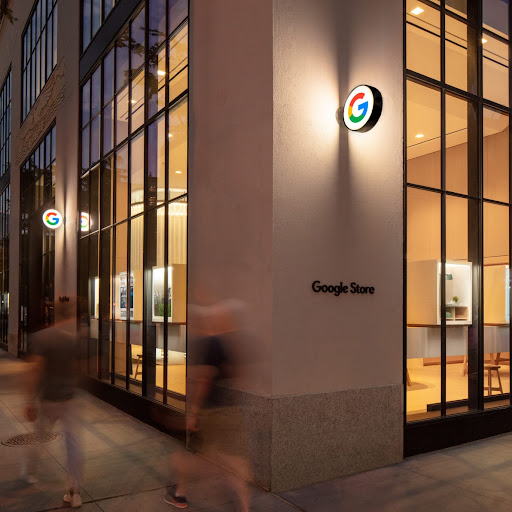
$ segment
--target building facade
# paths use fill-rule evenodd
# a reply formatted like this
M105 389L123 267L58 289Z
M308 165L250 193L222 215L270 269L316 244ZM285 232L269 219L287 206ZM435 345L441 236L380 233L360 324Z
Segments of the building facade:
M21 357L30 350L30 334L59 320L61 304L75 300L88 388L98 396L186 441L184 433L189 339L197 324L193 308L233 296L245 305L244 370L243 380L228 390L242 402L255 482L269 489L283 490L400 461L406 456L512 430L510 391L510 304L511 204L509 20L512 15L506 0L406 0L341 2L334 0L9 0L0 29L0 346Z

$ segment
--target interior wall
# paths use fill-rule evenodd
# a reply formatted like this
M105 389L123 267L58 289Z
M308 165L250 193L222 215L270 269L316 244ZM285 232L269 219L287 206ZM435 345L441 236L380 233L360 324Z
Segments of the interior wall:
M273 394L278 395L323 392L402 383L402 325L403 153L403 3L396 0L380 3L368 0L345 2L330 0L274 0L274 221ZM335 114L353 88L361 84L369 84L380 90L384 104L381 118L373 129L365 133L351 132L336 122ZM375 287L375 295L335 295L313 292L311 285L315 279L327 284L352 283ZM357 363L364 360L364 372Z
M441 228L440 195L410 188L408 192L408 214L407 257L408 261L416 261L440 258ZM508 201L508 128L502 132L484 137L484 197L495 200ZM484 207L484 264L508 263L508 229L509 223L507 207L487 203ZM446 228L447 244L447 259L456 260L467 260L468 234L467 200L450 198L446 205L447 224ZM447 181L447 189L461 193L467 193L467 144L462 144L446 149ZM428 184L434 182L439 172L440 154L436 152L408 160L408 179L410 183Z

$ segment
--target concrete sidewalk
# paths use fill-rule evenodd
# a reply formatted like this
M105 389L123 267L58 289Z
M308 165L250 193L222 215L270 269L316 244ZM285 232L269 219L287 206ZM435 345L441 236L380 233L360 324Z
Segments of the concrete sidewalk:
M276 495L254 487L252 509L256 512L291 512L299 510L308 512L425 511L475 511L512 512L512 433L483 441L409 459L397 465L322 483ZM181 448L181 443L86 393L81 393L78 399L83 425L83 442L86 462L82 496L84 504L80 510L87 512L155 512L177 510L163 502L166 487L174 482L169 466L169 453ZM46 444L38 484L28 485L19 478L25 448L16 448L0 445L0 512L31 512L51 510L70 510L62 501L66 483L64 441ZM23 419L24 396L20 377L25 363L10 357L0 349L0 440L5 440L14 435L31 431L32 426ZM227 474L221 469L200 457L200 469L190 487L188 511L234 512L238 510L236 498L227 482Z

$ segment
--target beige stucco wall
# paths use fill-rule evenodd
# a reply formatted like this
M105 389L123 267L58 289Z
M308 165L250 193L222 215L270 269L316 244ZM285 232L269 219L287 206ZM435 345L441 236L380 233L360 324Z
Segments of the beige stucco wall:
M403 176L402 3L396 0L382 4L373 1L299 0L248 1L220 0L206 4L196 1L191 4L189 279L189 303L207 303L217 297L239 297L247 304L252 328L245 347L256 361L242 386L251 454L257 482L277 491L401 460L403 438L402 305ZM353 87L364 83L379 88L384 98L383 114L376 128L366 133L350 133L336 122L335 113ZM310 285L316 279L332 284L343 281L375 286L375 295L334 296L313 293ZM189 325L193 331L194 319L191 315Z
M402 225L403 121L402 2L312 0L274 0L274 183L273 279L274 291L273 326L273 394L312 393L402 383ZM368 133L351 132L336 122L335 112L356 85L367 84L379 89L383 97L383 111L379 123ZM328 284L355 282L375 287L375 294L335 296L313 293L311 283L316 279Z

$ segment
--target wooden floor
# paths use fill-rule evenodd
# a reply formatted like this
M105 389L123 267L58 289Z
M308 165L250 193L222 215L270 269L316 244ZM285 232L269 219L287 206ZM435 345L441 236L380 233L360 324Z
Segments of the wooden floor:
M418 419L440 415L438 411L427 412L427 404L437 404L441 402L440 376L441 365L422 366L422 359L408 361L408 368L411 385L407 387L407 417L413 416ZM446 396L447 402L468 399L468 375L462 375L462 363L447 364L447 389ZM510 393L510 365L502 363L499 371L504 393ZM499 402L489 402L486 407L498 406L503 405ZM449 410L448 413L464 412L461 408ZM493 376L493 385L497 385L497 379ZM495 390L492 395L498 395Z

